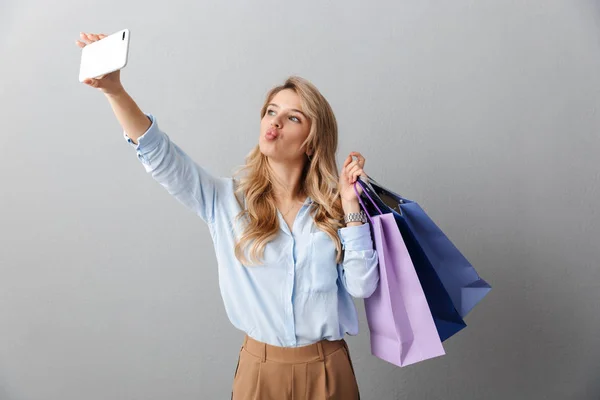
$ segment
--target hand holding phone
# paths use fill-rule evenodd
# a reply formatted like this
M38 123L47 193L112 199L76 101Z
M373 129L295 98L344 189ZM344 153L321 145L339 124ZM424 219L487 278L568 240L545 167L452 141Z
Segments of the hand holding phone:
M106 94L116 93L123 89L120 79L120 70L127 65L129 42L129 29L124 29L109 36L102 34L81 33L81 40L75 42L82 50L79 78L79 81L93 87L97 88Z

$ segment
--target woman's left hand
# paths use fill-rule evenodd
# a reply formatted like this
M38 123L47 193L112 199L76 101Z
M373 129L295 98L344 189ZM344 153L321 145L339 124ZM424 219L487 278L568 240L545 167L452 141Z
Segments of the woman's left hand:
M363 170L365 162L365 158L358 152L351 152L347 159L345 161L339 177L340 195L343 202L359 202L354 189L354 184L359 176L366 176ZM360 196L363 190L359 183L356 188ZM352 156L357 156L356 160L352 160Z

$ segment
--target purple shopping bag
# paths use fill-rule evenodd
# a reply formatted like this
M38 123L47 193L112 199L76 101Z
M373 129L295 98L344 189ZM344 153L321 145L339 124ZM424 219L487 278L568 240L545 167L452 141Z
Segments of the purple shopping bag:
M411 241L407 240L409 252L417 268L418 273L427 268L432 267L449 295L458 314L463 318L490 292L491 287L477 272L472 265L435 223L416 202L405 198L384 187L369 176L360 177L362 189L369 192L370 197L386 210L394 214L402 234L406 236L410 235ZM443 336L448 337L454 333L450 330ZM432 309L435 321L436 315L434 307ZM427 297L428 292L426 286L425 291Z
M364 192L380 214L371 216L356 189L357 181L353 186L362 207L369 217L372 234L379 261L379 284L374 293L364 300L368 325L370 332L371 351L374 356L401 367L446 354L444 350L424 293L409 254L392 213L383 214L365 190Z

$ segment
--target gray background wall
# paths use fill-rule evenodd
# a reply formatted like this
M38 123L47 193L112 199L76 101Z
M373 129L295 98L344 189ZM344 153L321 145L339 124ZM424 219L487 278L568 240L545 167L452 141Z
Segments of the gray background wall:
M207 227L146 174L102 94L77 81L80 51L74 43L80 31L111 33L126 27L132 31L130 63L122 72L124 85L144 111L155 114L162 128L195 159L218 175L230 175L258 139L259 109L267 90L293 73L310 79L332 103L340 125L339 161L354 149L367 156L366 171L379 181L420 203L495 289L467 318L468 327L445 343L446 356L401 369L371 357L363 301L357 301L362 333L348 339L364 399L600 399L600 259L599 168L600 2L583 0L493 1L244 1L216 2L27 1L3 0L0 4L0 115L2 127L0 150L0 400L191 399L228 399L242 335L227 321L217 285L216 262Z

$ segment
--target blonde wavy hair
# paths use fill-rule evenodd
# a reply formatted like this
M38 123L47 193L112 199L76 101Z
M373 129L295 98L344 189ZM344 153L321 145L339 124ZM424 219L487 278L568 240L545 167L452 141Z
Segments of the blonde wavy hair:
M262 120L270 102L277 93L285 89L292 89L300 98L303 111L312 122L308 137L302 146L313 151L312 156L307 158L300 180L301 190L313 200L311 214L317 227L324 232L334 241L337 251L337 263L342 262L343 256L341 243L336 230L343 226L343 210L338 186L339 178L335 156L338 142L338 131L336 119L329 103L314 85L306 79L296 76L290 76L283 85L276 86L269 91L260 112ZM274 239L280 229L273 189L274 178L265 157L257 144L245 158L245 164L235 172L234 176L246 173L239 180L235 193L245 199L246 206L236 217L236 221L245 220L245 226L240 238L236 240L235 249L236 258L244 265L252 265L259 264L264 256L264 250L267 243ZM247 257L248 248L251 256Z

